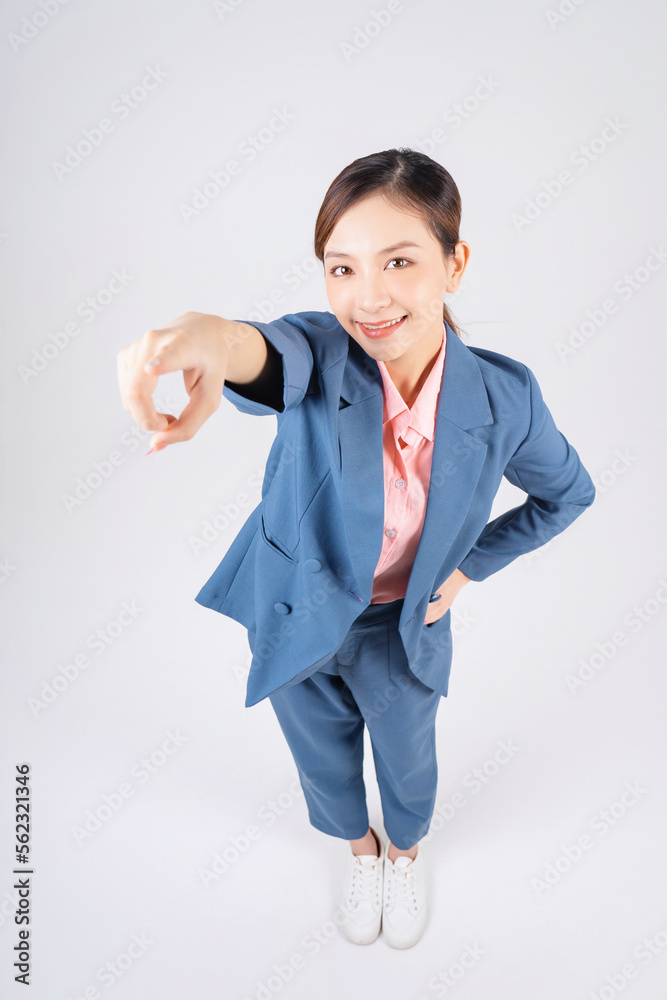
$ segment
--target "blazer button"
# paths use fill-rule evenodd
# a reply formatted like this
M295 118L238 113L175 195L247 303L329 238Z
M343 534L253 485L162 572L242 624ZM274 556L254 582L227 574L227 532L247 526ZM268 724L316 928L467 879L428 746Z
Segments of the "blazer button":
M286 615L291 613L291 609L289 605L280 602L274 604L274 610L279 613Z
M320 571L322 567L320 562L316 559L309 559L304 562L304 568L309 572L315 573Z

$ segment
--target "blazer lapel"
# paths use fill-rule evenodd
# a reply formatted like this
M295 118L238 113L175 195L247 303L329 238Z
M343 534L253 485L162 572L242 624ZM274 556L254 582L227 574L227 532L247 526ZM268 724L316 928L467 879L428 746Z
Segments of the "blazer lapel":
M348 548L353 574L358 586L357 595L370 601L374 573L382 546L384 515L383 397L382 378L377 363L348 335L348 349L340 391L338 418L338 434L341 478L341 501Z
M443 378L438 401L430 481L423 528L407 587L399 625L399 629L411 618L427 587L435 578L437 587L445 581L437 579L437 575L468 513L489 446L469 430L494 423L478 360L447 324L447 340Z
M413 616L416 607L438 572L467 515L486 455L487 444L468 431L473 428L494 423L477 359L446 323L447 342L442 383L438 399L431 474L423 529L408 582L399 625L399 629ZM363 598L370 602L374 572L381 552L384 526L383 401L382 381L377 362L364 352L354 339L348 337L348 353L341 385L338 424L341 468L341 495L344 520L353 572Z

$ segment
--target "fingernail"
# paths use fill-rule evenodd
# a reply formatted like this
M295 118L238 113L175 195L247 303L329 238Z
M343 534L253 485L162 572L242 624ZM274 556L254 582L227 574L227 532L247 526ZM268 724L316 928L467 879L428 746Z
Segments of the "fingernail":
M160 363L160 359L158 358L151 358L145 363L148 365L156 365Z
M155 446L152 446L145 454L146 457L148 455L155 450Z

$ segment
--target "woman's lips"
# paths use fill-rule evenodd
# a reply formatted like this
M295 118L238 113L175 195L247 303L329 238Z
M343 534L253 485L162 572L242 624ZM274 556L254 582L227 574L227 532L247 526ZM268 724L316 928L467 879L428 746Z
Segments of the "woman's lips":
M388 336L400 328L407 317L406 314L399 322L380 329L372 329L367 327L358 320L357 324L366 336L372 339L377 339Z

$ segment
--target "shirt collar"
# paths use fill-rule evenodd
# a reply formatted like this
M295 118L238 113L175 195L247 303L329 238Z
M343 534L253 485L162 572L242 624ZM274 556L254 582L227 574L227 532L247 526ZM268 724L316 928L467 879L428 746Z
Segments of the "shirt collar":
M443 338L439 352L426 380L421 388L413 407L409 409L392 380L383 361L377 361L382 377L384 392L384 408L383 425L395 420L396 437L400 435L409 427L430 441L434 440L437 401L441 385L444 366L446 346L446 330L443 319Z

